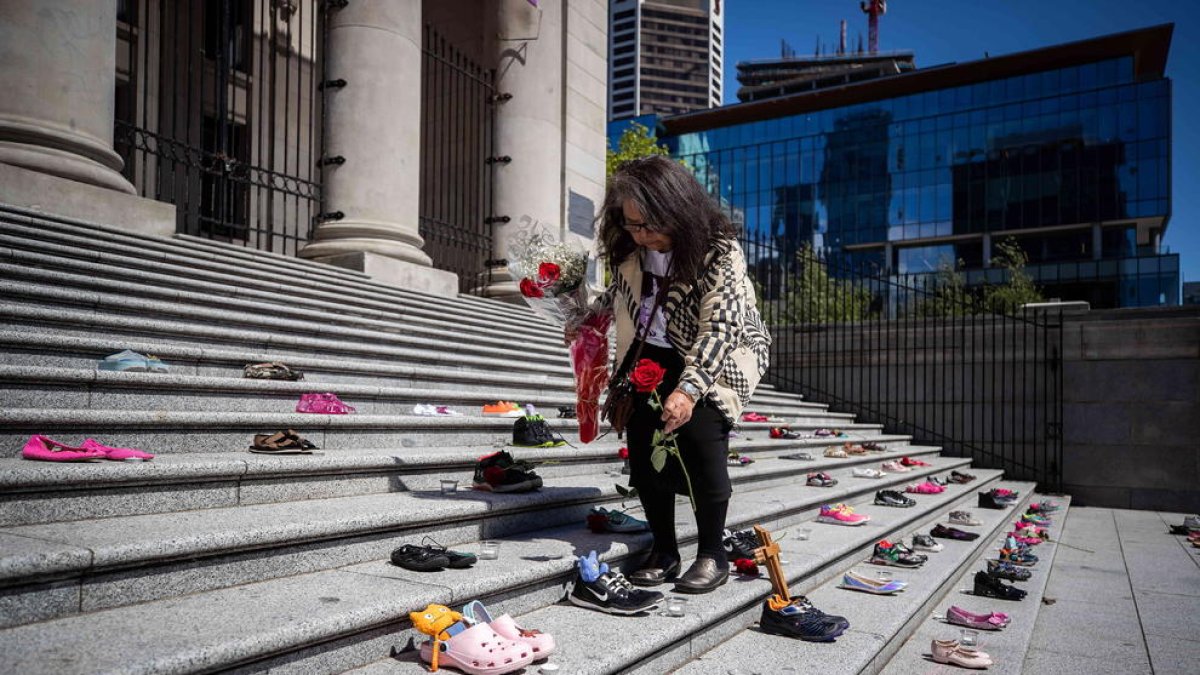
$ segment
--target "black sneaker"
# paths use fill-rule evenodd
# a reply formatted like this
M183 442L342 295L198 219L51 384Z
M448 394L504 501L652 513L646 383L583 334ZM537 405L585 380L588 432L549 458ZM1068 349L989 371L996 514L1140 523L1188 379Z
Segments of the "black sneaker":
M523 492L535 490L542 486L542 480L532 469L532 465L526 462L515 460L507 451L499 451L481 458L476 465L473 484L474 489L500 493Z
M512 445L519 447L527 447L542 448L557 447L567 444L562 437L550 430L543 417L537 414L533 414L518 418L514 421Z
M575 419L577 415L575 406L560 406L557 408L558 412L558 417L564 419Z
M844 617L828 615L817 609L805 597L801 597L779 610L772 609L769 598L763 605L759 625L762 632L816 642L832 642L849 627L849 623Z
M1022 600L1026 595L1026 591L1019 589L1014 586L1005 583L984 571L978 571L975 576L973 593L978 596L1017 601Z
M874 503L878 505L896 507L911 507L915 505L916 501L894 490L883 490L876 493Z
M761 547L761 542L757 534L752 530L745 530L733 532L727 529L724 532L723 545L729 560L744 559L754 559L754 549Z
M581 576L576 578L573 590L568 596L571 604L611 614L630 615L650 610L658 606L664 598L663 593L636 588L619 572L609 571L592 582L585 582Z
M965 531L951 527L947 527L939 523L929 533L932 537L943 538L962 541L973 541L979 538L979 534Z
M390 557L393 564L408 570L426 572L439 571L449 566L451 561L449 555L444 549L439 551L430 547L407 544L393 551Z

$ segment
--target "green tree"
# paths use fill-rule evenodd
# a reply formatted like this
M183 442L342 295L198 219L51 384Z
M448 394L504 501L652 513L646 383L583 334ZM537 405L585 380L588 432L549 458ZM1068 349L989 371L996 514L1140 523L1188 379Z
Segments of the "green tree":
M944 259L939 265L933 280L933 287L931 294L919 300L913 310L915 315L921 317L937 317L964 316L976 313L979 307L978 300L967 288L962 270L966 264L960 259L955 265Z
M669 152L666 146L659 145L656 139L645 125L634 122L626 128L618 142L618 147L614 150L609 142L606 152L606 176L611 176L620 164L628 160L654 155L668 156Z
M836 279L830 276L826 265L806 242L796 254L800 273L784 296L778 302L776 316L787 323L822 323L860 321L870 317L871 293L851 280Z
M994 244L997 255L990 260L991 266L1005 270L1005 280L1002 284L984 287L975 291L967 288L962 270L964 264L961 260L954 267L945 261L941 264L935 277L930 295L917 302L913 311L917 316L932 317L963 316L983 312L999 314L1013 314L1024 304L1044 301L1043 295L1027 271L1028 256L1016 241L1011 237Z
M1024 304L1044 301L1042 293L1026 270L1028 255L1012 237L995 244L995 248L999 255L992 257L991 264L1007 271L1005 283L985 289L984 304L988 311L999 314L1013 314Z

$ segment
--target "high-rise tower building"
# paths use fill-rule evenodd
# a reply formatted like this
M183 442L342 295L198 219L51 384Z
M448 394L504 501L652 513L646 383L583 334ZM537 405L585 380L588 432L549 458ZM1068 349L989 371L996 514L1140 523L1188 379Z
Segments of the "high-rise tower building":
M611 0L609 4L609 83L608 116L610 120L628 118L648 113L675 114L719 106L722 102L723 80L722 74L724 9L722 0Z

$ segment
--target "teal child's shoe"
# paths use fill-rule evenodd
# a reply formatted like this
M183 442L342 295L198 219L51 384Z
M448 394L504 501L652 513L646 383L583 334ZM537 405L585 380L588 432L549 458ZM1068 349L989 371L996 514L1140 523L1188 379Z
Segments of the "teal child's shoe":
M126 372L146 372L150 370L150 365L146 357L129 349L124 351L109 355L99 361L98 369L103 371Z

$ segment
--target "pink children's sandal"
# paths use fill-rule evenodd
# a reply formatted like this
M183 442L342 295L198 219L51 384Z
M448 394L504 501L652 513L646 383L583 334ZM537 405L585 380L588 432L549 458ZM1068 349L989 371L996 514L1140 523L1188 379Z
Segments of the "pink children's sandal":
M106 446L88 437L83 443L81 447L86 450L91 450L103 453L105 459L116 461L123 461L127 459L135 459L145 461L153 459L155 455L136 449L130 448L121 448Z
M43 435L32 435L22 450L22 458L33 460L57 462L79 462L96 461L105 459L104 453L93 448L69 446Z
M334 393L306 393L301 396L295 410L299 413L328 414L347 414L355 412L355 408L344 403Z

